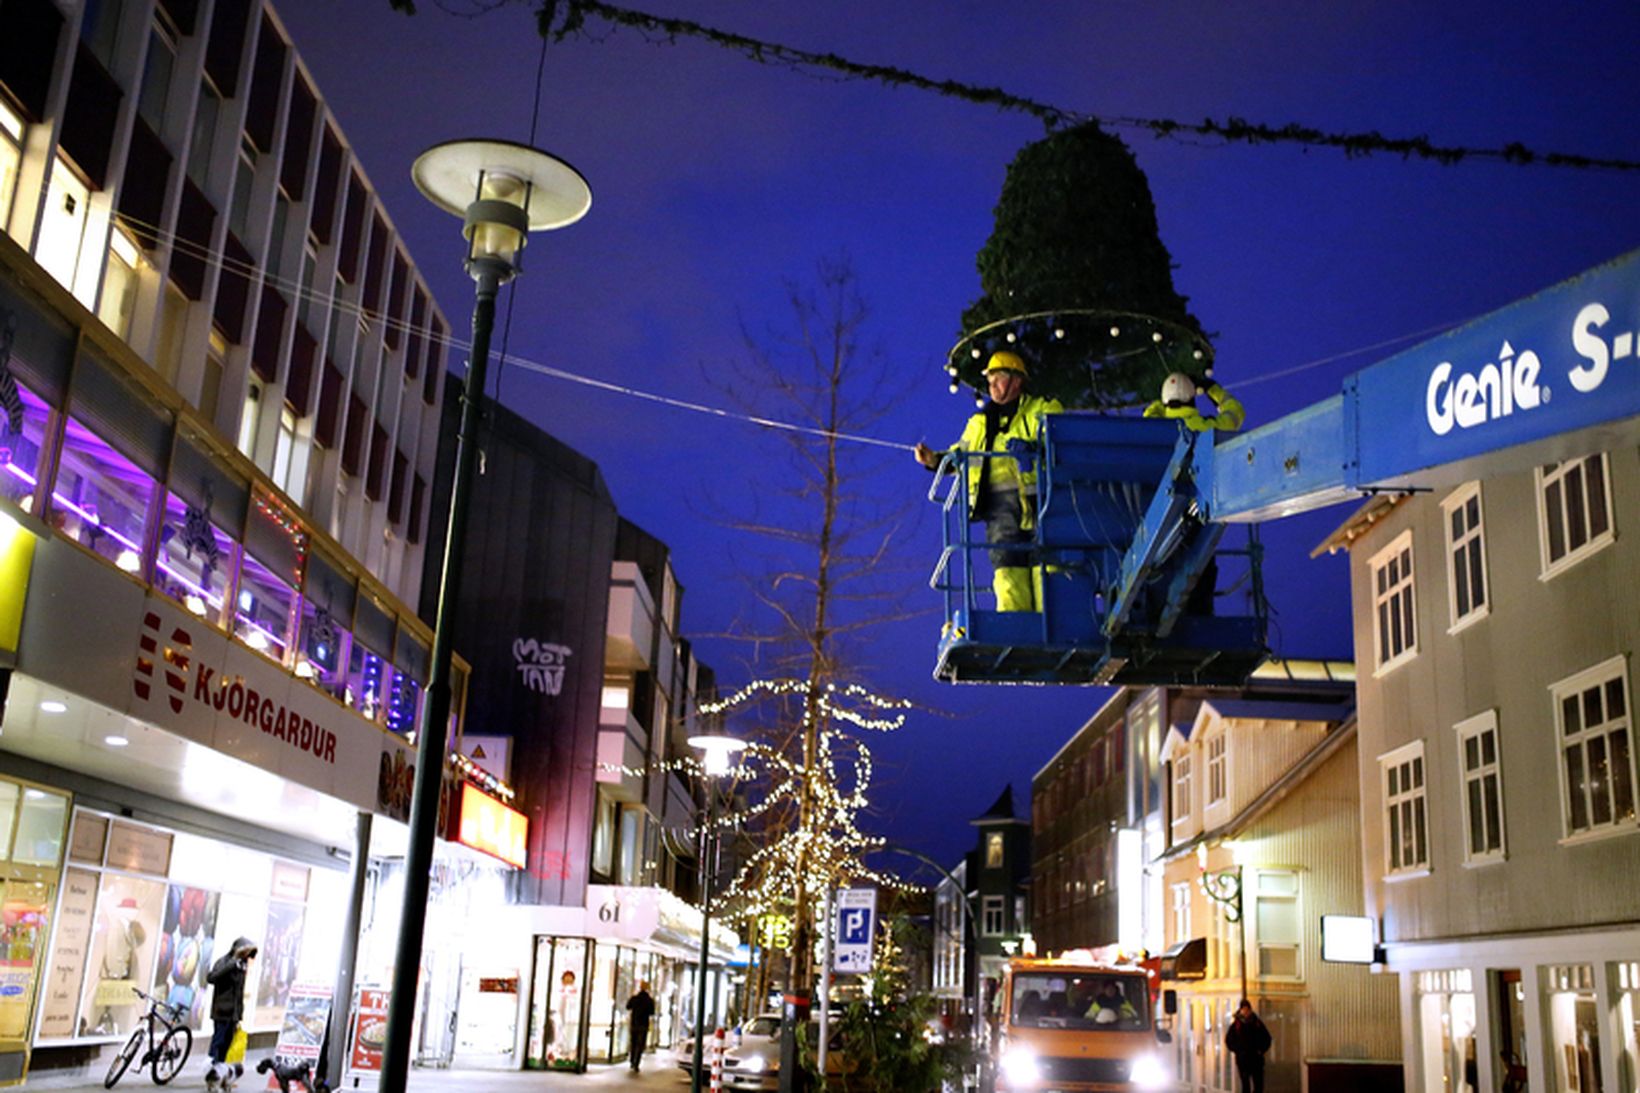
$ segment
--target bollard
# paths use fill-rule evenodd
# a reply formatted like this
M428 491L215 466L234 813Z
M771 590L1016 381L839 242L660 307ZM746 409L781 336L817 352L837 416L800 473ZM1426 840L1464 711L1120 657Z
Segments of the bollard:
M711 1047L710 1086L710 1093L721 1093L722 1087L722 1075L726 1045L725 1030L720 1027L715 1030Z

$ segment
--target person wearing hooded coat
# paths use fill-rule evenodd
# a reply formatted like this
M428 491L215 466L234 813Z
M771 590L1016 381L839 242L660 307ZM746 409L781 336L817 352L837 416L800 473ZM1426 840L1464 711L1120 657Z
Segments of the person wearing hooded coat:
M220 1071L243 1016L245 988L249 961L257 956L257 946L250 938L240 937L234 940L228 952L214 962L207 975L207 981L212 987L211 1012L213 1031L209 1051L210 1069L207 1075L207 1088L214 1089L220 1081L229 1082L243 1074L242 1062Z

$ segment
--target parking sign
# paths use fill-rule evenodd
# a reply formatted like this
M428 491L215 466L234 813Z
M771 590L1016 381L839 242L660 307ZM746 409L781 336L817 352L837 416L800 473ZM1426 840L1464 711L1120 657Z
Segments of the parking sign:
M876 903L877 892L875 888L849 888L838 891L833 925L835 944L833 950L833 971L840 973L865 974L872 970L873 939L875 931Z

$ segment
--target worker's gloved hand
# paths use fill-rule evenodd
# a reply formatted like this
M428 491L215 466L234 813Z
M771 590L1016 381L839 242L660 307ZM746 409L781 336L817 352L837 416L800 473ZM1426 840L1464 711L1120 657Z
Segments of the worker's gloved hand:
M1159 399L1150 403L1145 409L1142 416L1146 418L1157 418L1167 416L1167 408L1163 402Z

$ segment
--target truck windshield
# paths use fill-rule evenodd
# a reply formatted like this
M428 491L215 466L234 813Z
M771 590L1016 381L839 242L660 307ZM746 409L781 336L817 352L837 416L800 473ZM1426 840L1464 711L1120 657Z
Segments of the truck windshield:
M1085 1029L1099 1031L1131 1031L1148 1027L1148 989L1143 976L1093 973L1028 973L1013 976L1010 1022L1021 1027Z

